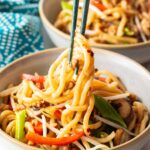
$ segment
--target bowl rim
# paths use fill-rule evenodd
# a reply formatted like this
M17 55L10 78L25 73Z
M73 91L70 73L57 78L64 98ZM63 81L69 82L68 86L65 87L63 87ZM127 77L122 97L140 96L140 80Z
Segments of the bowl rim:
M110 44L106 44L94 43L90 43L91 46L94 47L108 49L121 49L126 48L126 50L132 50L132 48L138 48L139 50L139 46L140 47L142 51L142 47L147 46L149 46L150 44L150 40L149 40L145 42L141 42L133 44L125 44L127 45L121 44L115 44L117 45ZM46 26L48 26L48 28L52 30L59 35L59 36L64 38L68 40L70 39L70 36L67 34L56 28L47 18L44 12L44 3L48 0L40 0L39 5L39 12L41 19Z
M16 64L21 63L22 60L31 58L32 57L40 56L42 54L50 52L54 52L57 51L61 52L66 48L52 48L50 49L49 49L41 51L34 53L29 54L18 59L7 65L2 69L0 70L0 74L2 74L9 70L10 68ZM144 74L144 76L145 76L150 79L150 73L142 66L140 64L129 58L120 54L110 51L102 49L94 48L93 47L94 52L101 53L108 55L114 56L122 59L130 63L131 63L140 69ZM136 144L136 142L144 137L149 135L150 133L150 121L147 127L146 127L144 131L132 139L124 143L119 145L109 149L112 150L123 148L128 146L128 144L132 144L130 145ZM16 144L25 148L33 150L40 150L40 148L35 148L37 147L30 146L19 141L14 138L13 138L7 134L1 129L0 130L0 136L1 134L3 139L3 136L6 140L7 139L15 144Z

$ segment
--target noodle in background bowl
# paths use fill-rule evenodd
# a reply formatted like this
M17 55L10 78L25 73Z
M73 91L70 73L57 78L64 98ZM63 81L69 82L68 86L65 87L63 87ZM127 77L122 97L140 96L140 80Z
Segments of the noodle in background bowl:
M101 69L105 69L110 71L118 76L123 82L129 91L133 92L134 93L140 98L150 111L150 76L149 72L142 67L142 66L128 58L119 54L117 54L113 52L108 51L99 49L94 49L95 59L95 64L96 68ZM49 67L62 51L64 49L58 48L54 48L56 49L52 49L40 52L26 56L15 61L9 65L4 68L0 73L0 81L1 85L0 87L0 91L4 90L11 83L16 83L16 84L20 82L22 72L23 73L28 73L33 74L37 72L42 75L43 74L47 74L48 69ZM110 150L118 149L121 150L135 150L133 149L139 150L147 143L150 138L150 123L145 130L140 134L134 138L129 141L111 149ZM6 142L11 141L10 146L12 145L11 150L14 146L17 150L27 149L38 150L38 148L34 148L25 144L22 143L9 136L3 131L0 128L0 137L4 139ZM8 145L9 147L9 142Z
M54 44L58 47L68 47L68 46L70 42L70 36L63 32L58 29L53 25L61 9L60 2L62 0L41 0L39 6L39 11L43 24L44 27L48 35L51 39ZM111 50L125 55L141 63L145 62L150 60L150 41L149 41L145 43L143 41L143 43L119 45L102 44L96 43L98 44L91 44L92 47L98 48L102 48Z

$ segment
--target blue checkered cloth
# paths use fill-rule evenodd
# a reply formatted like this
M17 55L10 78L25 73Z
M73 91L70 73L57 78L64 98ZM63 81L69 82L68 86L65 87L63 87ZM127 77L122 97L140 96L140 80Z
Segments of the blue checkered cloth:
M2 67L16 59L27 54L41 50L44 49L42 36L40 34L41 24L40 20L38 16L38 0L0 0L0 67Z

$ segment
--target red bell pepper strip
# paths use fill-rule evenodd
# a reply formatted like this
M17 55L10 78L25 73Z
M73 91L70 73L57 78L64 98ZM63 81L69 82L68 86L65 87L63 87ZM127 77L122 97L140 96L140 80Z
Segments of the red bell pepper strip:
M61 112L58 108L54 113L55 117L60 120L61 118Z
M22 74L22 79L24 79L29 80L34 82L43 83L45 80L44 76L36 76L28 74L24 74L26 73Z
M103 82L106 82L106 78L102 77L99 77L99 80Z
M44 137L42 136L31 132L26 135L26 139L31 141L37 144L53 145L62 146L67 145L76 141L80 139L84 134L84 133L82 130L81 132L77 132L73 135L68 137L56 138L48 137Z
M106 10L107 9L104 5L99 2L99 0L91 0L91 4L93 5L102 11Z
M36 82L36 84L35 84L37 88L38 88L42 90L44 87L43 88L43 83Z
M37 122L37 124L32 124L35 132L39 134L42 134L43 133L43 129L42 124L43 123Z

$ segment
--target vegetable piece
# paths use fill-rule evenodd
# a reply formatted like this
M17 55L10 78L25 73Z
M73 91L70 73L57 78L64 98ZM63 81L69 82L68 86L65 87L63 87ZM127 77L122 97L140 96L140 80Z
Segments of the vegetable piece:
M69 3L63 0L61 2L61 6L63 10L68 9L69 10L73 10L73 6Z
M132 31L127 27L124 28L124 33L129 36L133 36L134 34L134 32Z
M135 16L135 22L139 31L140 35L141 35L141 39L145 42L147 41L147 37L146 36L142 29L139 17L137 16Z
M117 109L121 117L124 119L128 118L131 113L132 109L131 105L127 100L123 99L120 99L115 101L114 100L113 105L117 106Z
M43 89L43 84L38 82L36 82L36 87L40 88L38 89Z
M43 130L42 123L38 121L37 124L32 124L34 129L36 133L41 134L43 133Z
M109 135L105 132L100 132L99 135L100 133L100 138L102 138L107 136Z
M124 121L114 108L105 100L101 97L100 96L96 96L95 94L94 98L95 96L95 106L97 110L101 113L102 117L106 118L107 119L117 123L121 125L122 127L127 128L127 127Z
M103 82L106 82L106 78L104 77L99 77L99 80Z
M76 141L80 139L84 134L84 132L82 131L80 132L76 132L74 135L67 137L58 138L44 137L34 133L31 133L31 132L26 135L26 138L31 141L38 144L54 145L62 146L67 145Z
M100 121L101 121L106 124L117 129L120 128L127 132L129 135L134 136L135 136L135 133L130 132L129 130L116 123L102 117L97 115L95 115L95 118Z
M26 110L21 110L23 111L16 112L16 123L15 138L18 140L22 140L20 139L24 138L24 133L25 135L24 131L25 121L26 114Z
M26 73L22 74L22 79L29 80L34 82L43 83L45 80L44 76L36 76L28 74L24 74Z
M93 5L102 11L106 10L106 7L102 4L101 4L99 0L91 0L91 4Z
M61 118L61 112L58 108L54 113L55 117L60 120Z
M122 129L118 129L117 128L116 133L114 140L114 144L117 145L119 145L125 142L130 140L131 138L131 136Z
M46 119L44 115L42 115L42 122L43 132L43 136L46 137L47 135L47 130L46 123L47 125Z
M95 129L95 130L93 130L91 132L92 133L92 136L99 138L104 137L103 135L105 134L103 134L104 132L101 130L101 128ZM110 127L110 126L107 126L107 127ZM105 132L107 134L107 133ZM106 126L106 125L105 125Z

